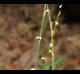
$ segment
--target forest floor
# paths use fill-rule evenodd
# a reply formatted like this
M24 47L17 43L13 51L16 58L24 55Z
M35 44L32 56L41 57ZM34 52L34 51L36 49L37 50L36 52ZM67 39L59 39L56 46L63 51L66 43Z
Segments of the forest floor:
M17 4L19 5L13 4L0 4L0 69L30 69L33 65L34 61L33 57L34 53L34 43L35 38L38 34L42 17L41 15L42 15L43 10L43 6L39 4L34 5L24 4ZM55 37L55 48L57 51L55 55L56 56L57 56L61 55L64 59L64 64L60 66L59 66L55 69L62 69L60 70L69 69L79 69L80 71L80 52L79 54L80 48L80 34L79 36L80 30L80 25L75 25L75 24L71 26L71 25L64 24L60 24L60 25ZM50 39L50 34L49 27L47 27L45 31L43 40L41 52L41 56L46 56L43 54L46 54L46 51L48 47Z

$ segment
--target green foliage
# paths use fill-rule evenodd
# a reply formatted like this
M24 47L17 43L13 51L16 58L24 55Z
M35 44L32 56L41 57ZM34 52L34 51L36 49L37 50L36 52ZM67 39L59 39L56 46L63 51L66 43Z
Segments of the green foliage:
M39 70L49 70L51 66L51 64L49 63L46 63L42 64L39 68Z
M42 63L39 67L39 70L49 70L51 68L52 64L51 62L47 62L43 64ZM58 66L58 65L62 65L64 62L63 63L63 58L62 57L58 57L56 58L52 61L53 63L53 65Z
M60 65L64 63L63 60L63 58L61 57L57 57L59 58L55 58L54 62L53 60L55 66Z

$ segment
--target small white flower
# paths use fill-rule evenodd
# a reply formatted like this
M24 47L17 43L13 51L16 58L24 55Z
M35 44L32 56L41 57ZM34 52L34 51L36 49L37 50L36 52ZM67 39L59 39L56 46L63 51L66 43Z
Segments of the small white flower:
M51 47L54 45L51 43L50 46Z
M49 52L52 56L53 58L54 56L54 54L52 50L49 50Z
M35 68L31 68L30 70L37 70Z
M55 25L58 26L59 22L58 24L58 21L55 21Z
M60 7L58 8L62 8L62 4L58 6Z
M46 13L50 11L48 10L47 8Z
M41 57L41 60L44 60L46 63L46 58L45 57Z
M52 53L52 50L49 50L49 53Z
M34 39L40 39L41 40L43 38L38 36Z

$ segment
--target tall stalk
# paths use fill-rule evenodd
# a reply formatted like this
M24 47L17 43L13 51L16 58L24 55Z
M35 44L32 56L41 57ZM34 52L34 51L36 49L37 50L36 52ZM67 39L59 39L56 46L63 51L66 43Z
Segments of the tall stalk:
M42 20L41 25L39 36L36 37L35 39L36 39L35 52L35 67L38 68L39 58L39 52L41 43L42 35L44 30L45 22L46 10L46 4L44 4L44 8Z
M54 36L57 29L59 17L60 17L62 5L59 6L59 11L56 19L54 23L53 23L51 19L50 10L48 6L48 4L44 4L43 16L42 19L40 31L39 36L36 37L35 40L36 38L35 51L35 68L38 69L39 59L39 55L41 42L42 36L44 31L45 23L45 17L47 14L50 26L50 33L51 39L49 47L50 48L49 52L51 52L52 56L52 62L51 60L52 64L51 63L52 67L52 71L53 70L55 69L54 58L54 48L55 50L54 45ZM53 26L54 26L54 27L53 28Z

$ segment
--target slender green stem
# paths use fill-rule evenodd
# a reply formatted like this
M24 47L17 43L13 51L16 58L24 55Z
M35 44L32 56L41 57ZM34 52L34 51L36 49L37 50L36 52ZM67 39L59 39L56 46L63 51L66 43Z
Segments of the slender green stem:
M55 23L59 21L59 18L61 14L61 9L63 5L62 3L59 7L61 6L61 8L59 8L59 13L58 11L57 17L54 23L54 29L55 33L57 29L56 27L58 27L58 24Z
M35 67L38 68L39 58L39 53L40 47L42 36L44 30L45 22L46 10L46 4L44 4L44 8L42 20L41 25L40 31L40 35L36 37L36 41L35 50L36 53L35 54L36 59L35 57Z
M61 14L62 3L59 7L59 11L56 19L54 23L54 28L53 29L54 33L53 34L53 39L55 34L59 23L58 22L59 18ZM52 63L53 67L52 65L52 69L55 69L55 64ZM51 57L54 58L53 60L52 58L52 62L56 63L54 61L55 58L56 57ZM53 48L53 53L54 55L55 51ZM54 43L54 38L53 40L53 45ZM54 49L54 44L53 47ZM60 6L61 6L61 7L60 8Z
M48 4L47 4L48 16L50 27L51 39L50 45L52 53L51 52L52 56L52 60L54 60L54 40L53 37L54 35L53 32L54 34L53 29L53 25L52 27L53 23L51 20L50 10L49 9ZM52 71L54 69L54 65L52 61Z
M60 9L59 10L57 17L56 21L55 19L54 30L53 27L53 22L51 20L50 9L49 11L48 3L47 5L48 17L50 26L51 38L50 47L52 51L52 70L56 69L55 68L54 61L54 52L55 54L54 49L54 36L57 28L55 27L58 26L58 21L61 13L61 9ZM61 7L60 8L62 7L62 5L60 5Z

